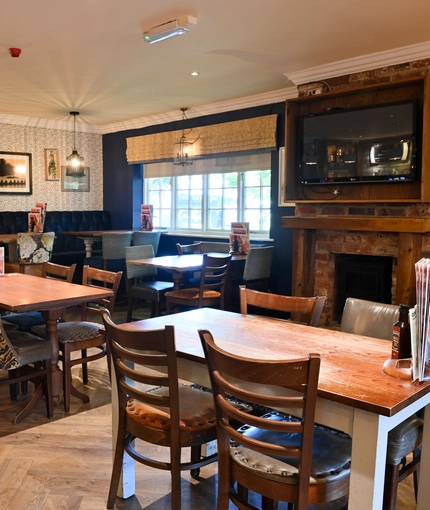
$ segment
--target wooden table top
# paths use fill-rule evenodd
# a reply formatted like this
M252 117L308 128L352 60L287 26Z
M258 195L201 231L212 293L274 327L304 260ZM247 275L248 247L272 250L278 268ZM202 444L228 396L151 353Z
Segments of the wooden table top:
M17 234L0 234L0 243L5 243L16 242L17 240Z
M203 254L186 254L182 255L171 255L141 259L129 260L128 263L135 265L140 265L151 266L170 271L180 272L197 271L201 268L203 261ZM247 255L241 254L236 255L232 255L232 261L237 260L245 260ZM209 254L216 257L217 253L214 252ZM219 254L217 255L226 255L225 253Z
M83 285L68 283L60 280L48 279L26 274L16 273L6 273L0 277L0 307L13 312L42 311L56 309L60 309L86 301L95 300L99 300L105 297L111 296L114 292L107 288L105 290Z
M129 232L131 233L134 231L130 230L94 230L92 231L63 231L62 234L67 235L69 235L77 237L101 237L105 233L125 233Z
M216 342L224 349L235 354L256 359L288 359L306 356L312 352L321 354L321 365L318 392L319 397L385 416L392 416L425 394L430 393L430 380L422 383L405 381L385 374L382 370L382 365L391 356L391 345L389 341L320 328L315 328L260 316L244 315L209 308L205 308L131 323L124 325L127 329L154 329L168 325L174 325L178 355L187 359L200 363L205 363L197 329L208 329L213 335Z

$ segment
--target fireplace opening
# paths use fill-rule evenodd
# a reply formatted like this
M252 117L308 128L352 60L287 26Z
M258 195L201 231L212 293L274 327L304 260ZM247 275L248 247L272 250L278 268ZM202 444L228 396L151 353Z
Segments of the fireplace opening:
M392 274L393 258L381 256L357 255L337 254L335 263L337 278L337 296L335 310L334 309L335 319L340 320L346 299L350 297L391 304L392 300Z

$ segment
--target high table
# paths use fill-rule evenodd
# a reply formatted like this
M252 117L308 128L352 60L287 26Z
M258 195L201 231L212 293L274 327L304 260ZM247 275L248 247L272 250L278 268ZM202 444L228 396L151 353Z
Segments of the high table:
M97 301L114 294L112 290L74 284L59 280L43 278L27 274L15 273L8 273L0 276L0 307L15 313L34 311L41 311L45 319L46 325L47 338L52 341L52 378L54 399L58 400L61 393L62 379L58 364L59 356L58 333L57 325L64 308L90 301Z
M78 238L83 240L85 245L86 258L92 257L92 247L94 242L102 240L103 233L116 233L133 232L130 230L101 230L97 231L63 231L62 234L66 235L70 235Z
M209 387L209 379L197 329L208 329L222 348L232 353L257 359L286 359L306 356L311 352L320 353L321 361L316 416L317 422L349 433L352 437L352 458L349 503L349 510L380 510L382 506L388 432L402 421L430 403L430 381L414 383L389 376L382 371L382 365L391 355L391 345L388 341L324 329L311 327L261 316L244 315L207 308L124 324L127 329L147 330L174 325L179 362L179 377ZM425 420L418 501L418 509L425 510L430 500L430 419ZM126 457L123 473L122 497L128 497L134 493L134 463ZM117 412L117 402L113 394L113 417ZM114 418L113 424L115 432L116 422Z

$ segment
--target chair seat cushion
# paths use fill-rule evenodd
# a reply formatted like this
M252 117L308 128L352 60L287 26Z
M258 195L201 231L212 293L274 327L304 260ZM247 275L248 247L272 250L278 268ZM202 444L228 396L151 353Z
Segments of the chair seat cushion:
M389 432L388 438L387 459L387 463L394 465L400 464L401 460L420 446L422 442L423 428L423 420L416 416L411 416L405 420Z
M196 390L188 386L180 385L179 388L180 413L180 429L188 433L200 430L203 431L214 428L216 425L215 413L212 394ZM151 406L134 399L130 399L127 405L126 411L128 418L138 423L155 429L166 430L170 429L170 417L168 408ZM168 396L169 388L161 387L154 389L151 393L162 396Z
M159 281L150 281L146 282L142 282L134 284L131 288L131 296L134 298L138 298L159 301L162 296L168 291L173 289L173 285L171 282Z
M58 337L59 343L70 343L81 340L86 340L99 337L101 333L100 332L103 328L102 324L91 322L78 321L74 322L68 322L58 323ZM37 326L31 329L35 334L46 337L46 330L45 326Z
M311 484L327 483L350 475L351 451L351 439L349 435L315 425L312 458ZM284 483L297 483L297 472L300 459L296 458L271 457L251 450L233 442L230 449L232 461L253 472L258 472L259 476ZM238 430L247 436L260 441L271 443L300 446L301 434L291 433L283 433L265 430L245 425ZM296 418L277 412L272 412L262 416L267 419L285 421L297 420Z
M166 293L166 297L177 298L187 300L194 300L199 298L199 289L191 287L179 290ZM203 299L217 298L221 296L220 292L212 290L205 290L203 294Z
M23 313L10 314L2 317L3 321L8 323L13 324L18 327L21 331L29 331L32 327L45 324L45 321L40 312L27 312Z
M51 341L43 338L41 338L29 333L17 330L13 331L8 331L7 335L20 360L21 365L23 366L27 364L42 360L51 359L52 345Z

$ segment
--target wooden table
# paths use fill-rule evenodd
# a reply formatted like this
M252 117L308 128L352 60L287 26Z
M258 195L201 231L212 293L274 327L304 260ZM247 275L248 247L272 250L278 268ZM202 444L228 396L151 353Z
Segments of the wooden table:
M62 390L62 381L61 372L58 365L59 356L58 333L57 324L63 309L86 301L97 300L110 296L114 293L108 287L104 290L88 286L69 283L60 280L48 279L26 274L16 273L8 273L0 277L0 307L15 313L34 311L41 311L45 319L46 324L47 338L52 341L52 371L53 393L54 399L58 400Z
M136 265L152 266L166 271L172 274L172 278L174 283L174 290L178 290L184 273L198 271L201 269L203 262L203 254L186 254L184 255L174 255L155 257L143 259L129 260L128 263ZM246 255L233 254L232 257L232 261L246 260ZM226 253L210 253L211 256L221 255L225 257Z
M63 231L62 233L65 235L70 235L78 238L83 240L85 245L86 258L92 257L92 247L94 242L102 240L103 233L120 233L133 232L130 230L100 230L96 231Z
M8 257L9 262L16 262L17 260L17 234L0 234L0 244L8 244Z
M217 342L222 348L233 353L259 359L285 359L305 356L311 352L321 353L321 361L316 418L316 422L348 432L352 437L352 458L349 503L349 510L379 510L382 506L388 432L406 418L430 403L430 380L419 384L394 378L382 372L382 364L390 357L391 344L385 340L377 339L295 324L261 316L243 315L207 308L147 320L129 323L123 326L129 329L152 329L174 324L179 361L180 378L208 386L209 380L197 329L209 329ZM430 500L430 420L425 420L418 508L422 510L426 509ZM123 498L134 494L134 463L129 461L124 466ZM116 416L115 399L112 415Z

